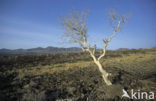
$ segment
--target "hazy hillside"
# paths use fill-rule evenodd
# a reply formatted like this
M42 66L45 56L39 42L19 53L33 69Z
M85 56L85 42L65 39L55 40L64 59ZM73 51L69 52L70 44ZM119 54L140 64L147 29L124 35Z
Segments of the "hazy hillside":
M60 53L67 53L76 52L80 52L82 51L81 48L76 47L62 48L49 46L49 47L44 48L40 47L28 49L13 49L15 50L8 49L2 48L4 49L0 49L0 56L7 56L22 55L30 55L45 54ZM127 51L138 51L135 49L121 48L120 48L115 51L124 51L122 52ZM107 52L110 51L114 51L112 50L107 50ZM102 49L97 49L97 51L99 51ZM150 49L154 49L156 48L152 48ZM143 50L145 49L141 49L139 50Z
M44 54L57 53L72 52L80 52L81 50L81 49L76 47L64 48L52 47L50 46L46 48L38 47L38 48L24 49L17 49L13 50L7 49L0 49L0 54L1 56L10 55L26 55L31 54L29 55L36 54Z

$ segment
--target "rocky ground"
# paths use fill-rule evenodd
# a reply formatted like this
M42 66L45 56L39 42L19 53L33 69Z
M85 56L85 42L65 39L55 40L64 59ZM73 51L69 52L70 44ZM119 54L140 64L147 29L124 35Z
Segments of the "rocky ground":
M144 91L148 92L153 91L156 95L156 51L148 51L145 53L122 54L117 57L108 57L102 61L104 68L107 71L112 74L109 78L113 84L112 86L106 86L100 74L96 65L90 60L69 62L65 62L61 63L39 65L33 66L29 66L22 68L18 67L18 68L14 67L13 69L3 69L7 65L2 65L3 67L0 73L0 97L1 101L122 101L120 100L127 101L133 101L133 99L121 98L124 88L129 94L131 91L131 89L142 92ZM142 101L147 101L143 99Z

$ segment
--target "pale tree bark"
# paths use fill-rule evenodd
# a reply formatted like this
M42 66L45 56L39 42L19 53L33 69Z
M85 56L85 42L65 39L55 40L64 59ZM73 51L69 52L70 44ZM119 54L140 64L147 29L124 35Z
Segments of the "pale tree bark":
M116 12L112 12L111 11L110 16L112 20L112 21L116 22L116 28L115 25L113 26L114 30L114 33L107 39L103 40L104 46L102 54L97 58L95 55L96 51L96 46L95 44L93 49L92 50L89 44L87 42L87 35L86 35L88 28L87 30L86 25L88 13L84 12L80 13L76 11L74 11L70 16L66 17L64 17L62 25L63 24L65 27L66 31L65 35L71 39L71 41L80 45L82 49L82 51L85 51L89 53L92 58L94 62L97 66L102 75L103 79L107 85L112 85L111 81L108 78L109 75L112 75L109 73L105 71L107 70L104 70L102 65L100 61L105 55L106 53L106 49L108 44L117 33L119 31L120 25L121 23L125 21L124 18L124 16L120 16L118 21L116 16Z

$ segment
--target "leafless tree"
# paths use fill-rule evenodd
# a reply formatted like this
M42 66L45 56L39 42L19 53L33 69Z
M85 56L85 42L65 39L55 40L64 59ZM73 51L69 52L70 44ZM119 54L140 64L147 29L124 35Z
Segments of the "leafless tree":
M126 20L124 15L120 16L117 15L117 12L116 12L112 10L110 12L111 24L113 28L114 31L111 36L107 39L103 39L103 41L104 45L102 54L98 57L95 56L96 50L96 43L92 49L89 44L87 42L87 30L88 32L87 26L87 22L88 12L79 12L75 10L69 15L63 17L62 24L65 28L65 36L66 36L71 39L72 42L79 44L84 52L88 52L93 59L94 63L98 66L99 70L101 73L104 80L107 85L112 85L111 81L108 78L109 74L110 76L111 74L106 72L106 70L104 70L102 65L100 61L105 55L106 53L106 48L108 44L117 33L118 32L120 28L120 24L124 22Z

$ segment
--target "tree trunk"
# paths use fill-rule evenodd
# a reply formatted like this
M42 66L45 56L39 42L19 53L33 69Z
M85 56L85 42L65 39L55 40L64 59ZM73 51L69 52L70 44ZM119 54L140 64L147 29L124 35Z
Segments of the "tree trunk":
M112 85L111 81L108 79L109 73L108 73L103 69L102 65L99 60L96 59L96 58L90 50L89 51L90 54L93 59L93 60L98 67L100 72L101 72L104 82L109 86L110 85Z
M95 61L96 65L98 66L99 70L102 74L102 76L105 82L108 86L113 84L111 82L108 78L109 74L109 73L106 72L102 67L101 63L99 61Z

